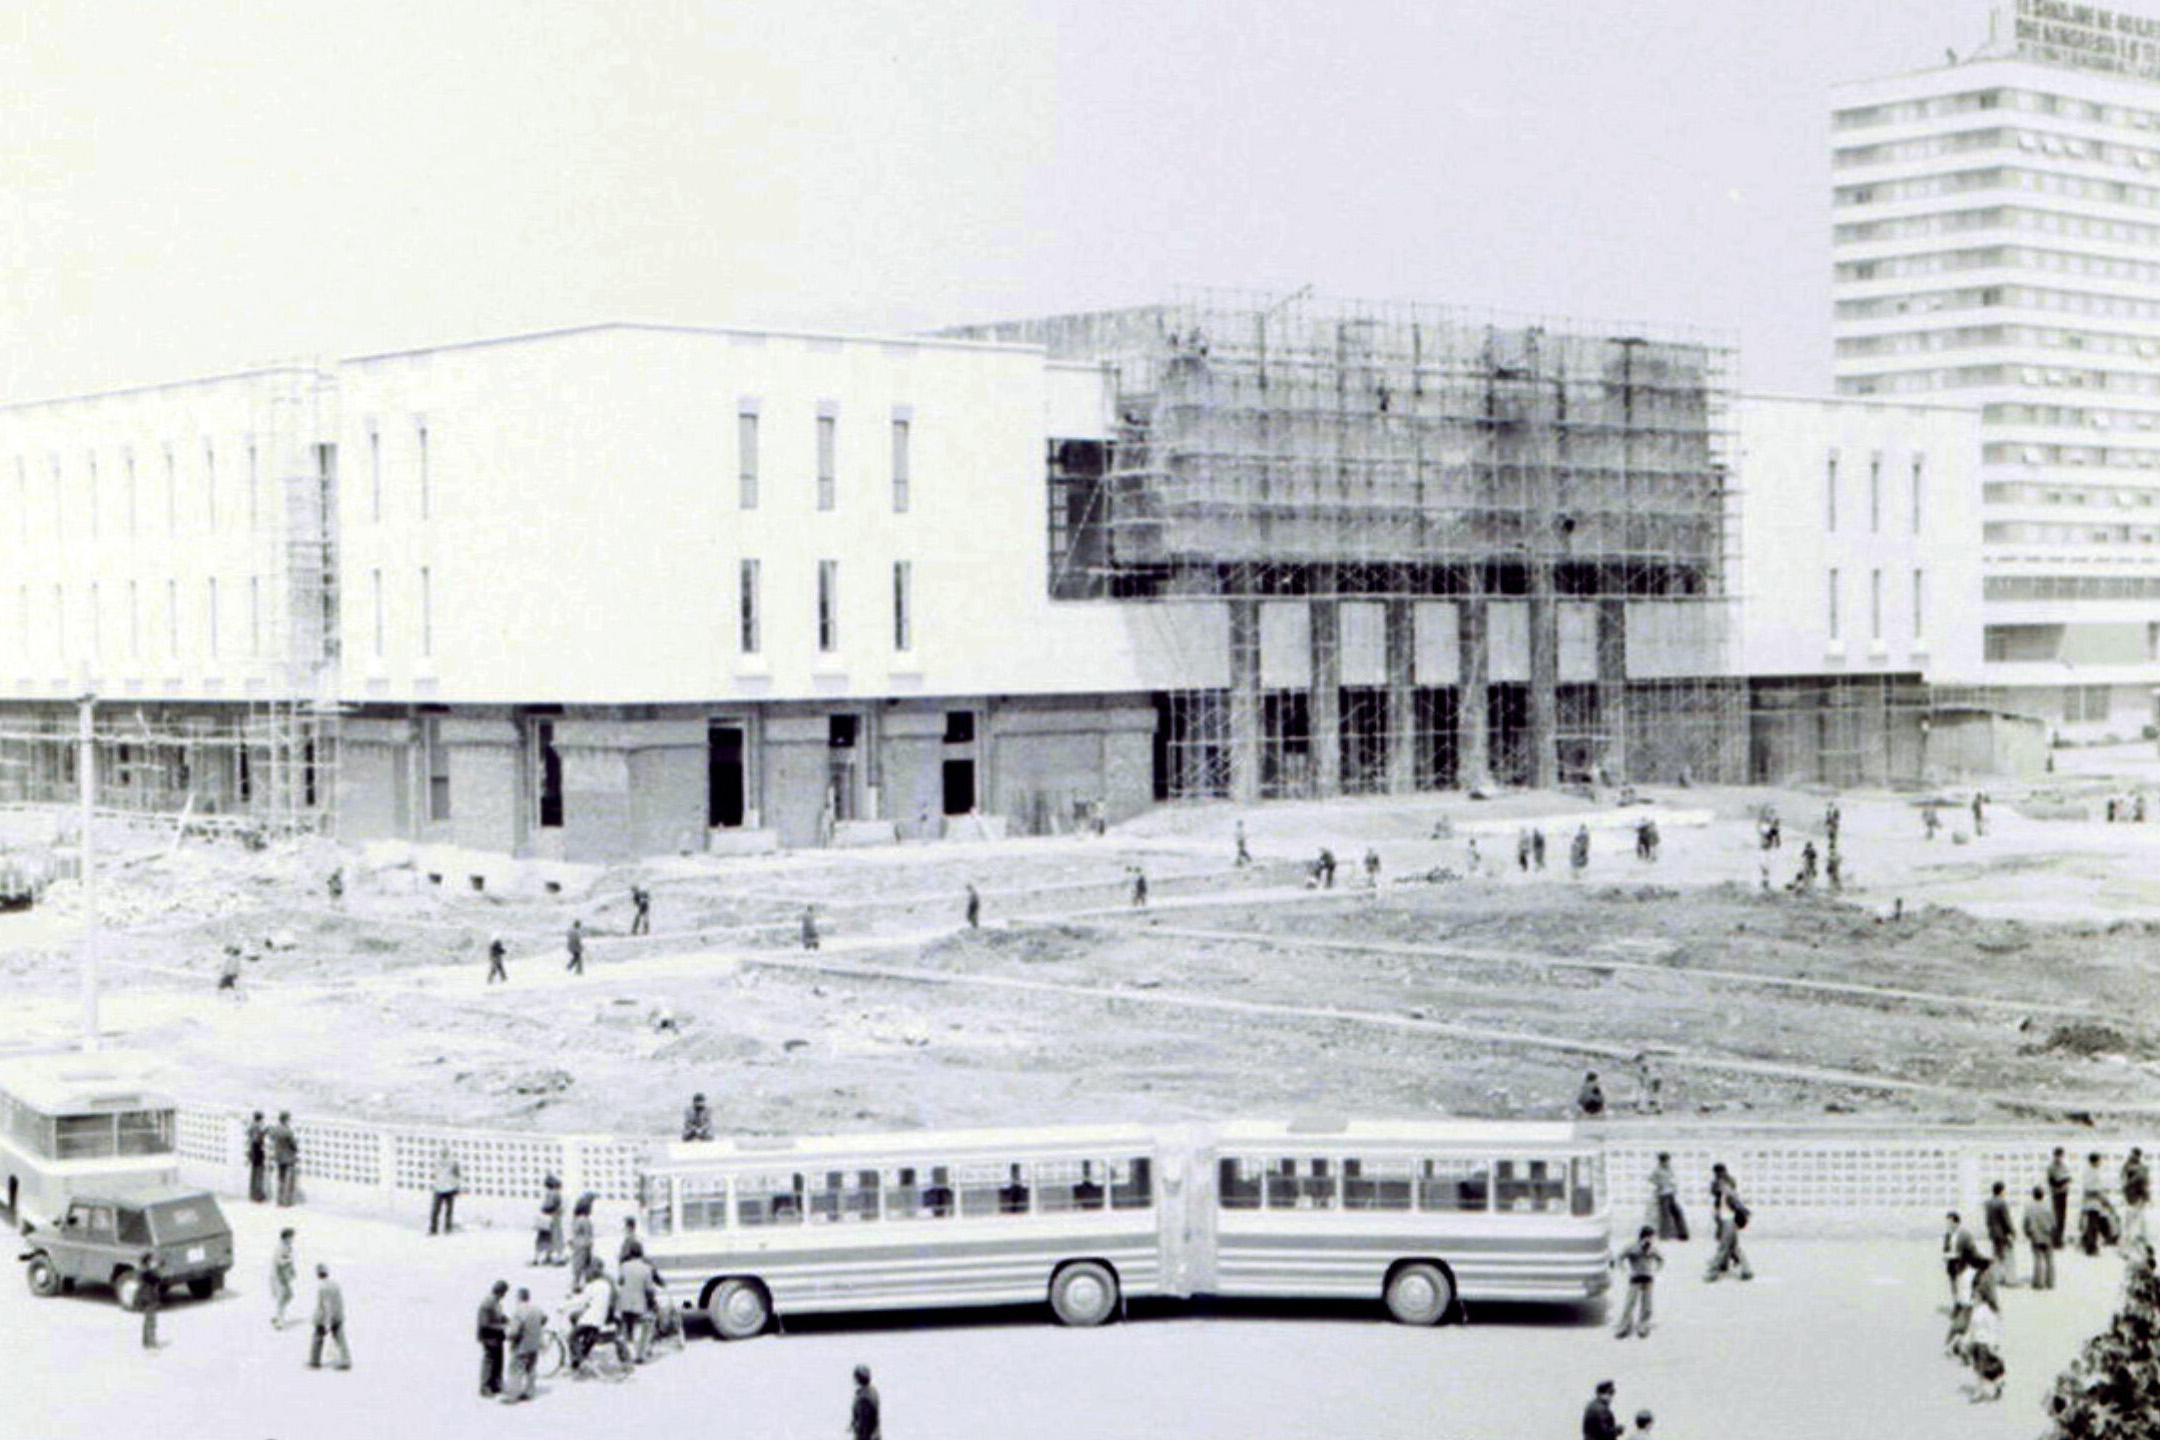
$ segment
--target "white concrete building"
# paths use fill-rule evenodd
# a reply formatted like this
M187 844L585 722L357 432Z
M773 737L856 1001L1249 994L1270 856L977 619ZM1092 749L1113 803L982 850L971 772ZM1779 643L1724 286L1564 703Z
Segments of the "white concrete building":
M2160 20L2049 0L2000 7L1991 43L1957 64L1839 87L1833 101L1834 334L1837 393L1975 405L1981 417L1980 508L1971 539L1980 549L1985 700L2042 716L2067 734L2133 733L2152 716L2152 688L2160 679L2160 260Z

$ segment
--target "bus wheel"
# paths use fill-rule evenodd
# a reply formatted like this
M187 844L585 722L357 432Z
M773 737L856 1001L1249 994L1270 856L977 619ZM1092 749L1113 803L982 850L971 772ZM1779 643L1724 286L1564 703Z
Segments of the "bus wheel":
M1385 1291L1385 1302L1392 1318L1402 1324L1429 1326L1438 1323L1452 1307L1454 1300L1453 1284L1438 1266L1424 1262L1413 1262L1399 1267L1389 1277Z
M33 1294L42 1297L50 1297L60 1293L60 1275L48 1257L41 1254L33 1257L27 1265L26 1276L29 1287Z
M1093 1261L1081 1261L1062 1267L1053 1278L1050 1291L1050 1303L1056 1317L1063 1325L1080 1327L1099 1325L1108 1319L1115 1309L1119 1292L1117 1280L1105 1266Z
M707 1300L708 1316L717 1334L724 1340L737 1340L755 1337L767 1328L771 1319L770 1301L763 1287L754 1280L732 1278L718 1282Z
M115 1279L114 1284L117 1300L122 1309L131 1311L139 1309L144 1295L144 1288L137 1273L132 1270L123 1270Z

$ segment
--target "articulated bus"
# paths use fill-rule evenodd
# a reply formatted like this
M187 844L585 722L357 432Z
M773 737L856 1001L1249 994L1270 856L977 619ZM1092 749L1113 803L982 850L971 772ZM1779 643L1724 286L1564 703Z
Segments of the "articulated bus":
M0 1060L0 1200L11 1223L58 1218L76 1193L108 1194L119 1188L168 1187L178 1184L174 1101L143 1086L147 1058L123 1053L70 1053L17 1055Z
M1471 1299L1583 1302L1603 1295L1609 1280L1610 1224L1601 1147L1566 1124L1463 1121L1335 1121L1048 1128L679 1143L640 1177L647 1250L680 1306L704 1313L723 1339L758 1335L779 1315L859 1310L1044 1303L1062 1324L1096 1325L1119 1313L1126 1297L1370 1298L1403 1324L1434 1325Z

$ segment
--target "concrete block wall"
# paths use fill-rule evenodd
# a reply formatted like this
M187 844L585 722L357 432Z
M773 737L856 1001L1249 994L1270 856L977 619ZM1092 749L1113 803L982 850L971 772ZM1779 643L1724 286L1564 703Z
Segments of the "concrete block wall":
M430 829L430 838L446 838L460 847L514 853L519 839L520 794L519 729L509 718L452 714L441 718L441 736L448 753L451 800L450 834L439 837Z

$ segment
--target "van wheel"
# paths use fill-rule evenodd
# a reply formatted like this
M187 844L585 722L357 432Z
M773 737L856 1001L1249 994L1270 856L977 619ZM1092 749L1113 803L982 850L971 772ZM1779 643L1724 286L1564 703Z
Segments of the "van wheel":
M132 1270L123 1270L115 1279L114 1285L118 1302L122 1309L132 1311L140 1309L144 1294L144 1287L138 1274Z
M208 1276L196 1277L188 1280L188 1287L191 1295L198 1300L208 1300L222 1288L224 1276L220 1273Z
M1426 1262L1416 1262L1402 1265L1390 1275L1385 1290L1385 1302L1391 1317L1398 1322L1408 1325L1431 1326L1444 1318L1454 1304L1454 1287L1446 1273L1437 1266Z
M1098 1262L1080 1261L1061 1268L1053 1278L1050 1290L1050 1304L1056 1317L1063 1325L1079 1327L1100 1325L1115 1311L1119 1293L1118 1282L1110 1270Z
M59 1294L61 1287L61 1280L56 1268L47 1256L38 1254L29 1261L26 1272L26 1279L32 1294L42 1297L49 1297Z
M770 1300L763 1286L753 1279L729 1278L718 1283L708 1297L706 1309L714 1330L724 1340L737 1340L756 1337L769 1326L772 1314Z

